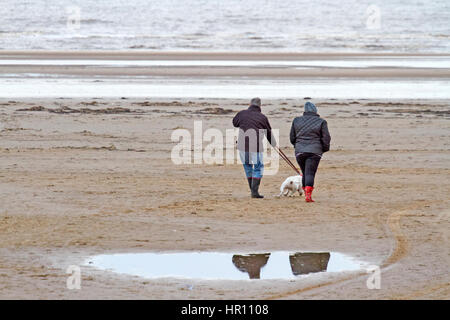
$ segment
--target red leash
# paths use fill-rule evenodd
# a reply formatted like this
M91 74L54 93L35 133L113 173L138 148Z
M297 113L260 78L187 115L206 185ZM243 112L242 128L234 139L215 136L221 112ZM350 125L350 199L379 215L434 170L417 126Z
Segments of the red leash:
M288 164L298 175L302 176L301 172L299 170L290 160L279 147L275 147L279 154Z

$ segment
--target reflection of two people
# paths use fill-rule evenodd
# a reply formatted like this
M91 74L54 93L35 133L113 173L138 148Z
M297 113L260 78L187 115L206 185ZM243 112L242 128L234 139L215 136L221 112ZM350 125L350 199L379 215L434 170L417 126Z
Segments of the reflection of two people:
M330 253L296 253L288 255L292 271L295 276L315 272L326 271L330 257ZM250 279L260 279L260 273L262 268L266 265L270 255L270 253L264 253L262 254L236 255L231 258L233 263L240 271L248 273Z

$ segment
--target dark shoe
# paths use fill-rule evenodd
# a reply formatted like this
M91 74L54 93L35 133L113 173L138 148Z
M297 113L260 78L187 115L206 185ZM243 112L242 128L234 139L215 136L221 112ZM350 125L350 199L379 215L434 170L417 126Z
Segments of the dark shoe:
M251 192L252 190L251 197L254 198L264 198L264 196L259 194L259 192L258 192L261 180L262 179L254 179L256 178L252 179L252 185Z
M252 182L253 178L249 177L251 178L247 178L250 190L252 190Z

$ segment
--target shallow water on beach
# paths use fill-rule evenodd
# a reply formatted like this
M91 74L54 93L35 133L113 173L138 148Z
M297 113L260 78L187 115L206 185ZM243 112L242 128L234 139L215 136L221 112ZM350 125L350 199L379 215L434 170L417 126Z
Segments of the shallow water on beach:
M311 80L259 80L225 79L187 79L177 80L164 78L138 79L134 77L118 79L102 78L89 79L69 78L20 78L10 74L8 78L0 78L0 86L2 90L2 97L9 98L31 97L35 98L80 97L136 97L159 98L222 98L245 99L257 96L266 99L282 99L311 97L312 98L357 99L446 99L450 98L450 81L446 80L349 80L341 81L337 79Z
M414 68L450 68L450 56L422 57L413 57L404 56L400 57L385 57L381 58L377 57L369 58L346 58L322 60L318 59L312 60L228 60L99 60L79 59L81 60L67 59L0 59L0 66L29 66L33 65L48 66L75 66L126 67L278 67L313 68L329 67L334 68L370 68L379 67Z
M321 272L336 272L360 270L364 267L363 263L343 254L334 252L285 252L281 251L269 253L238 254L214 252L153 253L118 254L93 256L84 263L99 269L149 278L157 278L166 277L225 280L264 279L294 279L298 277Z

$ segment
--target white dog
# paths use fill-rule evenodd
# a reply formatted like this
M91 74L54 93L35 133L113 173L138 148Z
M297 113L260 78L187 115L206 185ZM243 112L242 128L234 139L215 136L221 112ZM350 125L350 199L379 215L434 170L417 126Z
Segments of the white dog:
M295 192L298 192L301 197L302 193L302 176L298 175L294 176L292 176L287 178L282 184L280 188L280 193L277 197L286 196L294 196Z

